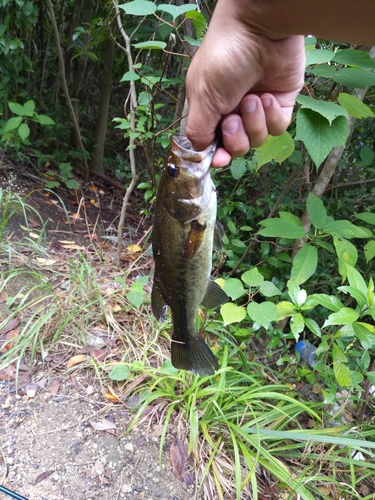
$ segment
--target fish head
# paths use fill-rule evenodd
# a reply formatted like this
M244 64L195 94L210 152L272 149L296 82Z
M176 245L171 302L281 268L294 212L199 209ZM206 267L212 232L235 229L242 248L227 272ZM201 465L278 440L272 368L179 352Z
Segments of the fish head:
M182 136L174 135L171 140L171 146L165 162L159 189L162 189L163 203L165 207L172 216L181 222L188 223L200 217L206 210L210 203L212 195L215 195L215 189L210 176L210 166L217 147L216 141L203 151L197 152L193 150L190 142L186 136Z

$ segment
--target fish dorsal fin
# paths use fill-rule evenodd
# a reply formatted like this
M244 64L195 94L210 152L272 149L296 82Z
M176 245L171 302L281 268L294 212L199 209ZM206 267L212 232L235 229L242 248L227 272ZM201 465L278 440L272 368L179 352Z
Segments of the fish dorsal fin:
M225 233L224 227L223 226L220 222L216 220L214 228L214 236L213 243L214 249L219 250L221 250L223 244L223 240Z
M203 300L201 304L204 307L208 309L213 309L229 301L229 298L225 291L211 278L210 278L208 282L207 288Z
M152 289L151 300L152 309L154 317L160 322L164 322L168 310L168 306L166 302L159 289L154 284Z

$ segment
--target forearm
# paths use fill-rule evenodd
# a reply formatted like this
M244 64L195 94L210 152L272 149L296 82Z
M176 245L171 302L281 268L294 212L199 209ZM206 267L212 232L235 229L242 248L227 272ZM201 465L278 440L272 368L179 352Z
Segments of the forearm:
M375 0L369 0L226 0L218 0L216 16L220 11L223 16L234 15L238 21L245 23L252 32L262 35L274 40L288 37L292 35L305 35L309 34L328 39L344 42L371 45L375 44Z

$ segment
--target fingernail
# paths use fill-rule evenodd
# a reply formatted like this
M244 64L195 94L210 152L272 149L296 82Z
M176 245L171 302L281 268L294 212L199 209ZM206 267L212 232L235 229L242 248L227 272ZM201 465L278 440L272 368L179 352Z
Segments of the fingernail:
M223 125L223 132L229 135L235 134L238 131L239 127L239 121L238 117L234 117L232 118L228 118Z
M253 98L254 99L248 99L244 101L244 106L245 110L247 113L251 113L255 111L257 107L257 104L258 100Z

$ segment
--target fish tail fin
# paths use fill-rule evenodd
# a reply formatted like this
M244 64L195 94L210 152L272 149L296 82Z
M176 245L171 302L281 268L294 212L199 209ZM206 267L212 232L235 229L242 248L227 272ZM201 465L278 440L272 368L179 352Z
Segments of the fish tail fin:
M218 370L218 363L216 358L204 340L200 335L188 338L190 339L186 342L172 341L171 355L172 363L175 368L194 371L193 373L201 375L213 375L215 370Z

